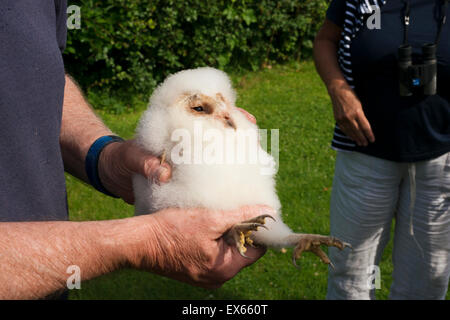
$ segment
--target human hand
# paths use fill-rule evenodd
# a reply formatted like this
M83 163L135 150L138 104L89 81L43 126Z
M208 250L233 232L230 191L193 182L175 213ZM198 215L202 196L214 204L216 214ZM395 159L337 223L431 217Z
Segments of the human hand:
M254 116L244 109L237 107L236 108L245 115L248 120L254 124L256 124L256 118Z
M100 180L105 188L113 194L120 197L126 202L130 204L134 204L134 197L132 181L133 174L140 174L148 179L158 182L167 182L171 176L171 166L167 163L160 164L161 160L157 157L150 154L137 145L134 140L129 140L124 142L112 143L106 146L101 152L98 167Z
M273 210L265 206L249 206L231 211L225 211L201 209L166 209L153 214L134 217L138 223L133 238L142 238L140 244L135 246L137 252L128 251L128 259L132 267L149 271L193 285L208 288L218 288L233 277L243 268L252 264L264 254L266 249L261 247L257 248L250 247L246 253L248 259L241 256L235 246L230 246L225 240L223 236L234 224L265 214L275 215Z
M369 142L374 142L375 138L370 125L363 111L362 106L360 101L352 89L346 84L340 84L336 85L329 86L329 92L333 105L334 117L341 130L359 146L367 146Z
M156 182L168 182L171 176L171 166L167 163L160 164L161 160L157 157L150 154L138 146L134 140L129 140L122 143L114 143L110 144L103 149L100 155L99 164L98 168L100 180L105 188L113 194L120 197L126 202L130 204L134 204L134 196L132 182L132 175L137 173ZM248 112L241 108L236 108L246 116L249 121L256 124L256 118Z

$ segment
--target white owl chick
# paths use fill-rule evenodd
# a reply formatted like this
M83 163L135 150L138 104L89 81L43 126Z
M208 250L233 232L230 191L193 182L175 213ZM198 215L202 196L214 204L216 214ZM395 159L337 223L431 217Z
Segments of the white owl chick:
M319 235L294 233L281 219L281 205L276 193L275 182L275 170L269 166L274 163L273 157L264 151L258 141L258 127L247 119L245 115L235 107L236 94L227 75L222 71L212 68L199 68L179 72L168 77L154 92L150 100L149 107L143 115L137 128L136 139L140 146L171 164L172 168L172 177L168 183L156 184L139 175L133 177L136 214L146 214L170 207L186 208L201 207L212 209L231 210L246 205L266 205L274 208L277 213L275 217L261 216L234 226L226 235L228 241L234 242L240 253L245 256L246 244L255 244L275 248L294 247L293 260L294 264L303 251L311 251L320 257L324 263L332 263L321 249L320 245L334 246L342 249L350 245L335 238Z

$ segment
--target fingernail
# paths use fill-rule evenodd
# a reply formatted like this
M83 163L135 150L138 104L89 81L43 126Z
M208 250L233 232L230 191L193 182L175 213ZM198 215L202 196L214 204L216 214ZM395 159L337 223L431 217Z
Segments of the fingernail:
M165 175L167 171L167 170L164 166L160 166L156 171L154 175L154 179L157 181L155 182L159 184L160 181L164 174Z

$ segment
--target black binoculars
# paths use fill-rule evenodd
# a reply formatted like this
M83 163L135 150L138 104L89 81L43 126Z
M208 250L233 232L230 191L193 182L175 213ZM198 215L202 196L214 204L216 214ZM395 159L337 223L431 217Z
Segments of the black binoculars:
M422 46L422 55L420 63L418 64L413 63L412 56L412 47L409 45L403 45L398 48L398 58L399 80L399 92L400 96L411 96L415 92L419 91L426 95L435 95L437 86L437 60L436 56L437 46L436 44L426 44Z

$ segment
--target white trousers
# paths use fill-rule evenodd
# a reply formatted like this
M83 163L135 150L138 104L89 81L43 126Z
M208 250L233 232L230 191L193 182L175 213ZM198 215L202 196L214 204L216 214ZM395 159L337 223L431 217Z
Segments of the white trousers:
M415 182L411 179L409 169L411 165L389 161L355 152L338 152L337 156L330 207L330 224L331 234L353 245L353 251L348 249L341 251L335 248L329 248L329 255L336 268L329 271L327 299L374 299L376 287L374 283L378 272L388 272L378 268L383 250L389 240L392 221L395 217L393 260L394 267L392 284L390 291L390 299L444 299L449 285L450 265L450 152L435 159L415 163ZM411 184L416 190L411 196ZM415 196L413 211L410 205ZM413 236L410 229L412 224Z

